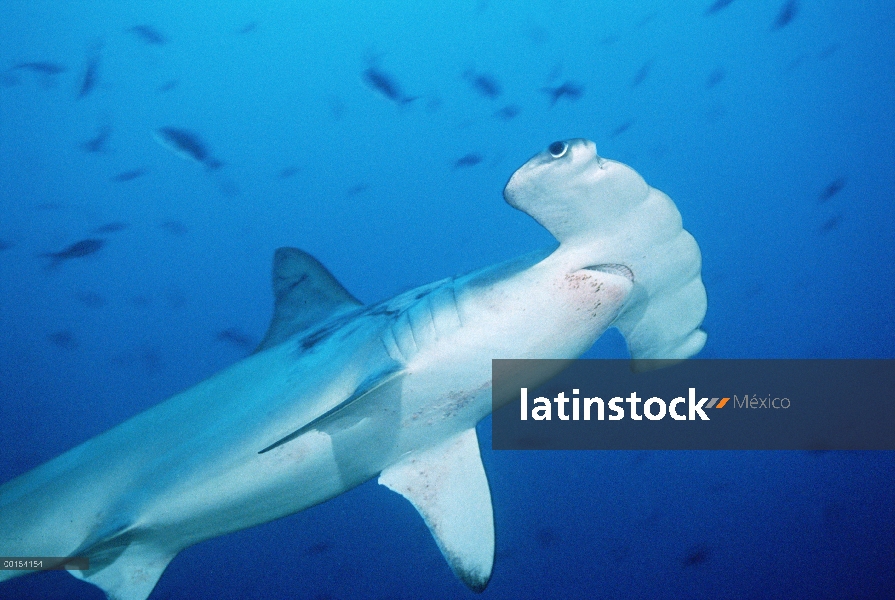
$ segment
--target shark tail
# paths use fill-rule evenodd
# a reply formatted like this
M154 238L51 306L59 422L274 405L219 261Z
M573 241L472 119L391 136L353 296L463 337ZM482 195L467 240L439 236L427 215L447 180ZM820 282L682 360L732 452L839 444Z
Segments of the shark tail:
M39 548L27 549L27 544L11 549L23 558L58 558L53 564L45 564L46 568L56 568L72 559L66 566L68 572L79 579L94 584L104 592L109 600L146 600L167 566L177 553L160 548L141 539L137 531L124 529L91 538L74 551L61 550L62 544L51 544L51 534L40 536ZM1 570L0 582L33 572L24 570ZM86 570L76 569L83 566L88 566ZM86 557L87 565L82 563Z
M80 489L90 483L78 482L69 487L58 475L71 471L71 451L19 477L0 486L0 557L43 558L43 569L66 569L74 577L98 586L110 600L144 600L149 596L166 567L182 547L161 546L151 531L138 525L131 512L105 502L91 503ZM0 570L0 582L33 573L32 570Z

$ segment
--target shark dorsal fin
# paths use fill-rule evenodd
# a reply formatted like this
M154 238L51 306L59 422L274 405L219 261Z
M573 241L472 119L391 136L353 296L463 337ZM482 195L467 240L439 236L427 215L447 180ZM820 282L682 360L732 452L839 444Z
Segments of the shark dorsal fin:
M455 573L474 592L482 592L490 579L494 557L494 526L490 490L482 462L475 429L468 429L440 445L408 455L402 460L384 469L379 478L379 483L400 494L410 501L424 519L444 556Z
M361 306L360 302L350 294L320 262L309 254L297 248L281 247L276 250L273 261L272 282L275 301L273 318L263 340L255 351L257 352L281 343L294 334L322 321L337 312Z

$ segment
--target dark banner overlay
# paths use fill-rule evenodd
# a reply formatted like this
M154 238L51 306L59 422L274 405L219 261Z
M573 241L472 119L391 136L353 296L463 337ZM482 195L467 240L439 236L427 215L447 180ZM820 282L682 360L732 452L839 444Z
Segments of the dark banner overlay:
M695 359L679 362L612 360L492 360L493 449L715 450L895 450L895 360L741 360Z
M86 571L90 569L88 557L0 557L0 570L23 570L30 571L53 570L75 570Z

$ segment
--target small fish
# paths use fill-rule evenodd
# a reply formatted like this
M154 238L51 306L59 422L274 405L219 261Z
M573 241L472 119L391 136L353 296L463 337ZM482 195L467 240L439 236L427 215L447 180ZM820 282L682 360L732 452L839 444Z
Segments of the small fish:
M129 228L129 224L125 222L118 221L116 222L111 222L101 226L95 229L93 233L97 234L112 233L119 232Z
M826 202L839 193L844 187L846 183L846 178L838 178L829 184L818 196L818 202L822 203Z
M726 75L725 71L721 68L717 68L711 72L707 78L706 83L706 88L712 88L714 87L723 81Z
M257 27L257 22L252 22L248 23L237 31L238 34L243 35L256 31Z
M583 96L585 89L583 85L570 81L568 81L559 86L552 88L548 87L541 90L550 97L550 105L553 106L562 98L566 98L570 101L575 101L579 99Z
M103 296L95 292L89 291L85 291L79 293L75 296L77 300L86 306L96 308L104 306L107 301Z
M0 251L3 251L11 248L15 245L13 243L5 240L0 239Z
M535 538L539 546L543 549L548 549L554 546L558 543L559 539L556 533L551 528L543 527L536 532Z
M330 110L330 112L335 120L339 120L343 118L347 112L347 108L343 101L338 97L334 95L329 95L326 101Z
M179 80L170 80L159 86L156 90L160 93L168 92L174 89L179 86Z
M496 112L494 116L501 119L506 121L510 120L514 118L519 114L521 109L515 105L507 105Z
M468 153L455 161L454 165L454 169L461 168L466 168L474 166L482 162L483 158L482 156L476 153Z
M715 14L719 12L725 8L733 2L733 0L716 0L712 5L707 8L705 12L705 16L710 16Z
M94 254L102 248L105 242L101 239L85 239L72 244L61 251L41 254L41 257L51 258L51 261L48 268L55 268L65 261Z
M188 229L181 221L173 220L170 220L159 223L159 227L165 230L169 233L176 236L182 236L188 233Z
M835 43L831 43L824 48L818 55L818 60L825 60L831 56L839 50L839 44Z
M258 344L254 339L237 328L231 327L219 332L215 338L219 341L226 342L239 347L247 349L252 349Z
M690 549L682 561L683 567L693 567L706 563L710 557L710 550L707 546L701 545L697 545Z
M156 131L155 138L160 143L182 157L203 164L210 170L218 170L223 164L211 155L206 145L196 133L186 129L174 127L162 127Z
M300 172L300 168L296 166L289 166L280 170L277 175L279 179L285 179L290 178L294 176Z
M470 69L463 73L463 77L470 85L473 89L481 95L490 99L495 99L501 95L502 89L500 85L494 78L489 75L481 73L477 73Z
M89 153L100 153L105 151L107 142L111 134L112 130L111 126L105 125L99 129L95 137L82 143L81 146L82 150Z
M359 183L350 187L346 192L348 196L354 196L363 192L368 189L368 185L364 183Z
M157 29L150 25L138 25L130 28L127 31L137 36L149 45L163 45L168 43L169 39Z
M44 75L57 75L67 71L67 67L61 64L45 61L38 61L34 62L30 62L20 63L12 67L17 70L25 70Z
M11 71L8 71L0 73L0 87L8 88L13 87L21 83L20 78L16 74Z
M629 130L633 124L633 120L629 120L615 128L610 135L611 138L614 138Z
M405 94L395 80L389 75L373 66L369 66L362 74L364 82L372 89L378 92L390 100L402 105L410 103L416 99Z
M111 178L110 181L115 182L126 182L131 181L142 176L146 174L146 170L141 168L130 170L119 173Z
M652 60L645 62L635 75L630 84L630 88L634 88L639 85L646 79L650 72L652 67Z
M61 348L68 350L73 350L77 348L78 344L72 332L68 330L61 330L47 335L48 341Z
M102 42L96 42L91 47L88 54L77 97L82 98L91 93L97 85L99 76L100 52L102 46Z
M323 555L331 550L332 546L329 542L323 541L312 544L306 549L305 554L310 557Z
M820 230L822 234L828 233L838 228L842 221L842 214L836 214L825 221L821 226Z
M798 0L788 0L782 7L776 18L772 27L772 30L778 30L783 28L789 24L794 19L798 12L799 7Z
M169 291L166 296L167 304L170 308L174 309L178 309L184 307L187 303L187 299L181 292L174 290L176 291Z

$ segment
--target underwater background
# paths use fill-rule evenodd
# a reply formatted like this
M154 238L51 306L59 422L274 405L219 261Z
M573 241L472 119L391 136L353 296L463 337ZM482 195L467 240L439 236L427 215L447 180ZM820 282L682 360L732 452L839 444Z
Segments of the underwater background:
M806 0L595 1L589 0L333 1L93 1L3 0L0 14L0 483L13 478L233 363L260 341L271 312L270 263L274 248L291 244L315 254L360 301L376 302L409 288L520 255L553 242L535 221L505 204L500 194L511 173L552 141L581 136L595 141L600 155L627 163L674 200L702 250L708 301L704 358L895 358L895 6L890 1ZM497 553L493 577L482 598L895 598L895 452L498 452L490 450L490 420L478 425L495 508ZM373 481L306 512L187 548L173 560L150 598L418 599L474 597L453 575L410 503ZM61 571L13 579L0 585L0 598L103 598L102 591ZM624 341L612 329L587 356L625 356ZM166 130L193 135L192 161L179 157Z

